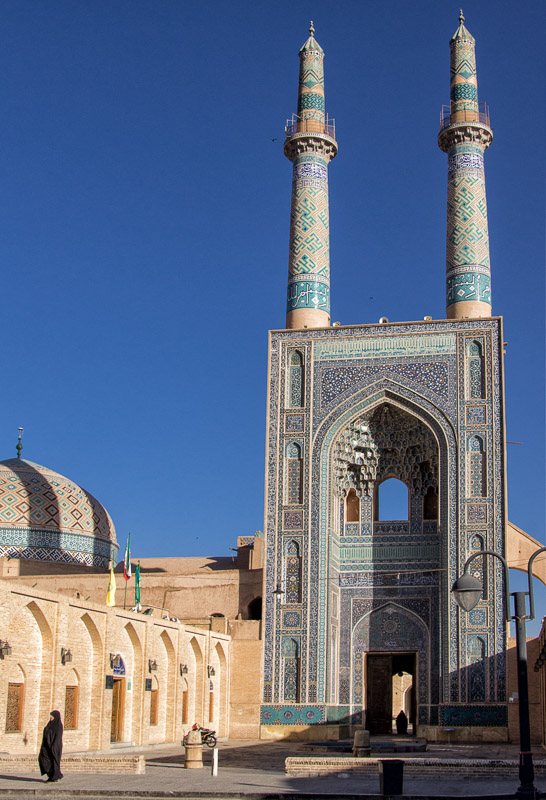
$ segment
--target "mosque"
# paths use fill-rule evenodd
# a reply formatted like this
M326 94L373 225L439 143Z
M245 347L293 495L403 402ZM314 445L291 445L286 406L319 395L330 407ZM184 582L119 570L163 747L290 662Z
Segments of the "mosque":
M233 738L342 738L363 725L374 734L391 734L395 711L404 709L413 733L431 740L482 741L517 741L513 655L502 612L505 589L501 565L485 556L473 562L484 593L470 614L461 614L451 597L451 587L471 553L494 550L515 567L542 545L507 521L502 317L492 315L484 154L494 138L487 109L478 102L475 44L461 17L451 41L450 112L443 115L437 143L448 159L446 315L441 319L343 326L330 320L328 166L338 153L334 122L326 116L322 51L312 29L301 50L297 112L287 126L284 153L293 165L286 326L269 334L265 531L237 540L237 557L142 559L143 592L141 605L105 607L106 575L119 550L114 525L106 510L91 494L57 473L22 458L20 438L17 457L0 462L0 750L15 753L36 753L39 731L53 706L64 715L66 751L103 750L120 743L140 745L179 741L195 720ZM538 650L546 651L545 630L530 645L531 714L533 741L546 742L546 678ZM408 498L406 518L389 520L384 488L395 480ZM534 572L546 583L546 563L537 561Z

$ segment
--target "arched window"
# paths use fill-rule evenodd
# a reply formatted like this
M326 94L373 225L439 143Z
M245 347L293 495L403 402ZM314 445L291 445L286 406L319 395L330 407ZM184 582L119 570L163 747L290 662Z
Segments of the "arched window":
M297 641L293 639L289 639L284 642L282 651L283 659L283 700L286 702L299 702L299 646Z
M438 492L434 487L430 486L427 491L423 499L423 520L438 520Z
M479 435L471 436L468 442L469 460L469 495L472 497L485 497L487 494L487 476L484 447L484 441Z
M354 489L350 489L347 495L345 503L345 520L347 523L352 522L360 522L360 500Z
M286 502L291 505L303 504L303 482L302 478L303 464L300 445L292 441L287 447L286 470L287 479L286 498Z
M297 603L301 602L301 560L299 544L295 541L290 541L286 547L285 566L285 574L286 584L285 597L287 603Z
M409 513L409 498L407 486L401 481L395 478L389 478L381 483L376 489L375 495L374 512L374 520L379 521L407 521Z
M304 385L303 362L302 354L298 351L294 351L289 355L288 406L294 408L298 408L304 406Z
M481 344L477 341L472 341L467 344L467 396L471 399L480 399L484 397L484 376L483 349Z

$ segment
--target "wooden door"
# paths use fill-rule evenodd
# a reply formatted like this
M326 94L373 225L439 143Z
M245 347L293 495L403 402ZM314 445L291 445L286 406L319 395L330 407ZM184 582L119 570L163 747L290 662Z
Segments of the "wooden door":
M372 734L392 734L392 655L378 655L368 654L366 660L367 674L366 688L366 727Z
M122 740L123 706L123 678L114 678L113 689L111 727L111 742L118 742Z

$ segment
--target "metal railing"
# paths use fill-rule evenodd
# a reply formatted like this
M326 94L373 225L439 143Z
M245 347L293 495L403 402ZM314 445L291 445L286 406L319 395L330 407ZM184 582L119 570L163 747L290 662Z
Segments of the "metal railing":
M478 111L466 110L456 111L452 113L451 109L451 105L443 105L441 110L440 121L440 131L452 124L463 122L478 122L490 127L489 109L485 102L478 104ZM452 116L455 116L455 120L452 122Z
M326 115L324 123L318 120L308 119L301 119L297 114L293 114L291 119L287 120L285 128L286 137L289 137L297 133L315 133L324 134L335 139L335 119L331 119Z

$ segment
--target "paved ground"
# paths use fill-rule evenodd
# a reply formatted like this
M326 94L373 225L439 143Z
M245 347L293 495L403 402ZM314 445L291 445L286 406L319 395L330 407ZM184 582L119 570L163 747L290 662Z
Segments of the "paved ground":
M315 800L326 796L331 800L338 797L363 799L380 796L379 778L348 777L298 778L287 776L283 770L286 756L303 756L296 743L288 742L266 743L258 741L232 741L219 743L219 772L217 778L211 775L211 751L204 748L205 766L203 770L187 770L183 768L184 757L182 747L165 747L131 751L145 754L147 762L146 775L69 774L59 783L45 784L38 773L0 776L0 796L21 799L46 796L87 798L113 796L156 798L168 796L182 798L242 797L246 800L293 796L306 796ZM509 798L519 786L518 778L481 779L462 776L455 780L451 778L404 778L404 798ZM518 747L505 745L429 745L428 753L408 756L414 758L428 757L472 760L476 758L518 759ZM546 797L546 778L540 777L535 784ZM534 760L546 760L546 753L537 749Z

